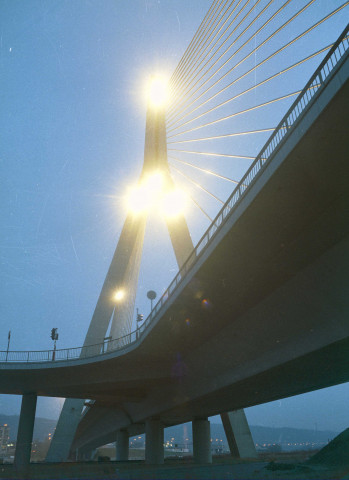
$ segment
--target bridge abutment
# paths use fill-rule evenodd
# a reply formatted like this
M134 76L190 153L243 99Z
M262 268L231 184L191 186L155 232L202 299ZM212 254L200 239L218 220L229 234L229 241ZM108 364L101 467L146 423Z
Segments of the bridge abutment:
M122 429L117 432L116 437L116 460L119 461L126 461L128 460L129 452L129 436L127 430Z
M14 464L15 469L19 474L24 475L30 463L31 450L34 425L37 400L37 395L33 393L23 394L22 399L17 439Z
M195 463L212 463L211 445L210 430L210 421L206 418L195 418L192 422L193 446L193 454Z

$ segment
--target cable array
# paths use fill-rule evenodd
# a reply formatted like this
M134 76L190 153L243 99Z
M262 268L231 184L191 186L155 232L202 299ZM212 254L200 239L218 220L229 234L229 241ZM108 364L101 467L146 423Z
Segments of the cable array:
M294 99L299 94L307 80L345 27L349 1L335 0L323 3L318 0L300 0L296 2L288 0L215 0L203 20L177 67L170 80L171 101L167 110L167 136L169 164L175 180L187 190L194 206L202 213L206 223L215 216L218 209L231 192L233 184L238 183ZM317 85L310 87L316 89Z

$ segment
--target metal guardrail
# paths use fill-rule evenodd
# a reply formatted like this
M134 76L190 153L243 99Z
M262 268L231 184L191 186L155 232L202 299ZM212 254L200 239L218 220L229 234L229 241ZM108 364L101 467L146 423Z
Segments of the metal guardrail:
M0 362L54 362L93 357L104 355L113 351L121 351L142 337L145 331L163 306L172 295L182 280L191 269L196 261L206 249L214 237L260 175L268 163L270 158L282 144L289 133L300 120L318 95L323 89L343 61L349 50L349 23L332 47L295 101L291 106L233 192L202 237L182 267L140 328L120 338L93 345L74 348L38 351L0 351Z

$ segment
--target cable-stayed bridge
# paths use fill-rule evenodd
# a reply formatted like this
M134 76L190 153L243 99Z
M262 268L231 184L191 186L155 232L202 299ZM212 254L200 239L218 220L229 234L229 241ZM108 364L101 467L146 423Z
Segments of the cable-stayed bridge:
M167 188L172 188L173 180L167 162L169 157L173 175L177 175L223 206L217 216L210 213L193 197L196 206L212 223L194 250L183 216L167 224L180 271L142 326L132 332L133 308L146 218L130 214L126 222L83 347L43 352L2 352L5 362L1 366L1 392L25 394L27 412L35 410L36 395L60 396L78 399L67 403L67 418L79 421L85 398L91 400L75 433L74 428L63 439L66 448L70 436L76 434L72 448L87 451L118 436L119 456L125 456L127 435L147 431L148 461L161 461L161 427L193 419L198 460L208 460L208 416L346 381L348 371L344 354L348 339L348 325L345 321L348 217L346 146L345 136L348 89L347 29L334 41L280 69L259 79L253 73L261 72L265 64L345 10L348 2L343 3L296 34L257 63L255 53L304 14L313 4L313 0L283 19L289 1L269 12L272 2L268 2L256 13L256 4L248 9L249 2L214 2L172 78L172 103L165 115L162 109L148 111L144 165L140 186L152 170L162 173ZM289 72L321 55L326 55L304 87L281 93L275 88L275 97L258 101L259 89ZM210 170L189 160L190 156L235 159L252 164L245 173L233 178ZM214 141L238 138L237 147L258 145L255 136L271 135L257 155L240 153L224 142L229 151L186 148L187 144L207 144L212 147ZM226 203L178 165L224 180L233 190ZM276 127L265 126L265 120L278 118L262 109L296 98ZM239 120L237 132L222 133L220 125L235 118ZM259 43L255 41L264 29L270 29L278 15L284 20ZM121 292L123 287L127 301L116 304L110 301L112 292ZM231 88L234 94L217 104L208 106ZM253 82L235 90L236 84L251 74ZM254 60L241 74L233 74L250 59ZM257 117L244 122L241 118L252 112L258 112ZM110 322L112 341L103 342ZM243 107L239 101L250 96L251 105ZM243 51L253 41L253 48ZM201 132L211 130L205 138ZM286 86L295 86L290 79Z

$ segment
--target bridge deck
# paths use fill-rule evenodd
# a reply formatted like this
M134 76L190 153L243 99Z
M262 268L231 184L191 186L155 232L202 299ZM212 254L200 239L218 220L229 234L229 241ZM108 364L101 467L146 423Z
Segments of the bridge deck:
M39 365L0 365L0 393L20 394L31 390L42 396L89 398L97 401L80 423L75 447L101 440L101 431L105 432L104 440L114 439L115 430L133 425L134 430L142 430L142 421L156 414L168 425L190 420L194 415L210 415L275 399L346 381L349 377L347 351L349 344L349 327L346 313L349 307L348 285L349 239L349 205L347 147L347 113L349 109L348 59L275 154L267 167L190 272L162 311L161 319L154 324L141 342L132 346L123 354L113 353L96 361L89 359L73 362Z

